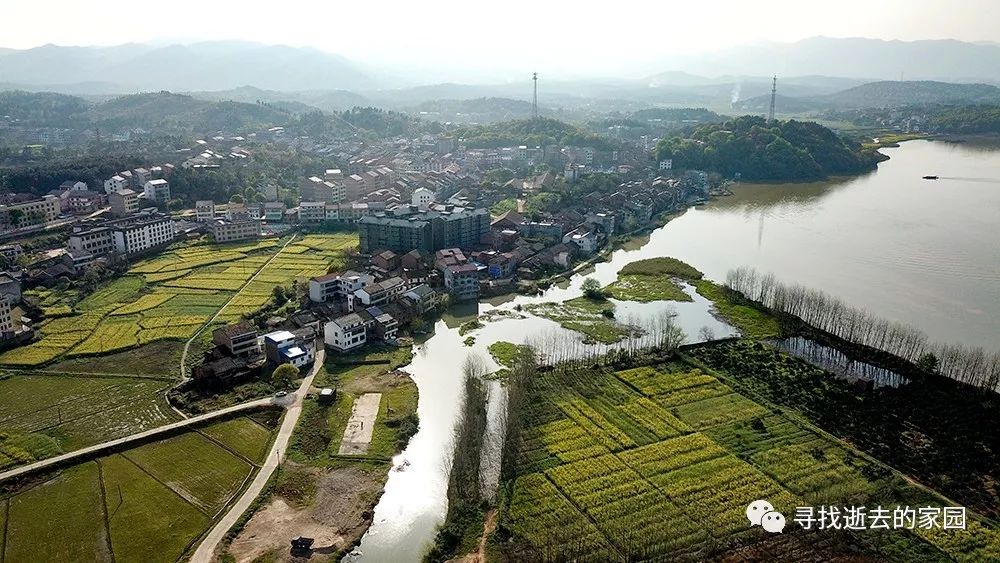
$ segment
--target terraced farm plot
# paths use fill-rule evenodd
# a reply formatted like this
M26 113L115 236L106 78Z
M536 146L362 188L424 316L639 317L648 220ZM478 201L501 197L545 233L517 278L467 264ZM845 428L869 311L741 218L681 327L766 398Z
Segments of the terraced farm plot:
M178 561L210 525L214 516L252 474L252 467L196 431L190 432L67 468L40 484L8 493L9 513L4 540L6 561L43 561L66 562L89 561L141 563L168 563ZM250 452L260 437L267 445L272 433L248 418L238 418L199 429Z
M160 426L176 420L177 416L164 400L163 391L170 383L158 380L136 378L12 375L0 381L0 432L33 435L37 433L52 434L63 450L75 449Z
M190 543L208 527L210 518L194 506L154 479L144 471L121 455L101 459L109 514L109 533L117 561L150 562L156 561L164 563L176 561L187 548Z
M232 322L258 311L271 300L274 288L326 273L329 269L343 266L345 251L358 243L355 234L309 235L281 250L281 241L271 240L231 245L196 244L169 250L159 256L135 264L125 276L114 280L61 313L65 316L48 320L41 327L39 341L0 354L0 365L23 367L40 366L60 359L110 354L163 340L188 340L209 320L219 312L219 323ZM183 318L186 322L156 325L156 318ZM67 305L50 294L40 295L54 307Z
M732 393L730 394L706 399L681 405L675 408L674 412L680 419L697 428L706 428L714 425L749 419L767 414L767 409L739 394Z
M604 560L710 560L746 548L749 555L759 549L775 558L798 559L840 548L818 536L804 535L800 541L780 543L760 529L749 527L743 511L750 502L764 498L790 515L796 506L847 501L888 503L892 494L916 501L936 498L907 484L902 478L873 465L814 428L740 395L716 379L681 361L615 372L599 369L539 372L532 396L520 414L526 431L519 443L512 494L504 523L534 555L547 560ZM952 538L924 537L902 532L879 546L858 539L855 543L900 560L939 560L943 555L927 542L942 546L959 560L985 560L1000 547L1000 531L984 526L961 542Z
M187 433L176 438L144 446L123 455L189 502L208 514L213 515L224 506L242 485L242 481L250 472L251 466L230 452L198 433Z
M227 448L240 455L256 463L261 461L269 448L271 431L260 424L246 417L241 417L219 423L203 430L205 434L221 443Z
M104 524L104 508L101 499L101 486L96 463L88 462L62 472L50 480L29 489L10 499L4 556L7 561L37 561L73 563L80 561L110 561Z

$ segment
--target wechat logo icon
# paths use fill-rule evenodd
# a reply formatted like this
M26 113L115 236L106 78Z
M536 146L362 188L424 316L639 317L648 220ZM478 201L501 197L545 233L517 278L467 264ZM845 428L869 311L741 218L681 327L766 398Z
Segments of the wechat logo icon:
M765 530L771 533L781 533L785 525L785 517L779 512L775 511L774 507L768 501L762 500L756 500L748 505L746 511L746 515L752 527L759 525Z

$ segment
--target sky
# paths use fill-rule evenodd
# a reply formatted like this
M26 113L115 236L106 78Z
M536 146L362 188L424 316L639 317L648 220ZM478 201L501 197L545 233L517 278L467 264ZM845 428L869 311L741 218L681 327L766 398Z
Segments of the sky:
M592 74L603 69L637 67L665 56L706 52L761 40L792 41L814 36L859 37L907 40L952 38L967 41L1000 41L1000 0L702 0L524 1L421 0L345 2L341 0L224 1L180 0L161 2L126 0L4 0L0 37L1 47L28 48L50 43L62 45L112 45L130 42L191 42L201 40L232 39L310 47L339 54L364 64L418 67L429 62L465 69L488 66L495 72L533 67Z

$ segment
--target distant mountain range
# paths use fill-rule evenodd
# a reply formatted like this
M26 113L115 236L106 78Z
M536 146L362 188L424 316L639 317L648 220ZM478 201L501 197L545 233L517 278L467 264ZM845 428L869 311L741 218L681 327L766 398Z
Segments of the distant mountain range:
M960 84L932 81L879 81L864 84L832 94L822 96L800 97L781 95L776 97L776 107L779 113L801 113L815 110L832 109L853 109L875 107L892 107L933 104L941 105L1000 104L1000 88L987 84ZM736 105L737 110L758 112L767 110L770 103L770 95L761 95L744 101Z
M344 57L311 49L228 41L216 41L160 47L138 44L128 44L111 47L68 47L48 45L26 50L0 51L0 79L5 83L84 94L106 94L156 90L188 91L195 90L224 90L250 85L260 88L290 91L301 90L360 89L377 87L377 83Z
M797 113L832 107L903 105L911 103L979 103L997 100L991 81L1000 84L1000 45L951 41L887 41L868 39L835 39L819 37L791 43L757 43L703 55L665 58L659 66L667 70L632 79L599 78L560 80L541 75L538 98L546 116L569 112L584 119L606 112L632 112L651 107L705 107L718 112L767 111L772 75L778 75L778 112ZM443 121L482 122L528 115L532 91L528 71L520 81L489 84L434 83L434 68L427 69L427 84L401 87L388 69L378 69L318 50L233 41L212 41L185 45L128 44L111 47L65 47L50 45L24 50L0 49L0 90L49 91L86 97L91 103L126 94L161 91L186 92L199 100L266 103L272 108L299 114L314 110L342 111L359 105L437 114ZM913 82L894 82L901 73Z
M810 75L879 79L935 80L955 82L1000 82L1000 46L994 44L972 43L952 40L890 41L876 39L815 37L791 43L764 42L730 48L707 54L665 58L661 63L661 68L707 75L776 75L780 77Z

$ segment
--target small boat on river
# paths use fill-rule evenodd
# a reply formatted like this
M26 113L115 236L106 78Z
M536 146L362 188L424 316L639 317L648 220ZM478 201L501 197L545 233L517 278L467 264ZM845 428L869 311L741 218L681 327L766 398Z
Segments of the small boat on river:
M936 180L940 178L936 175L926 175L922 177L922 178L926 180Z

